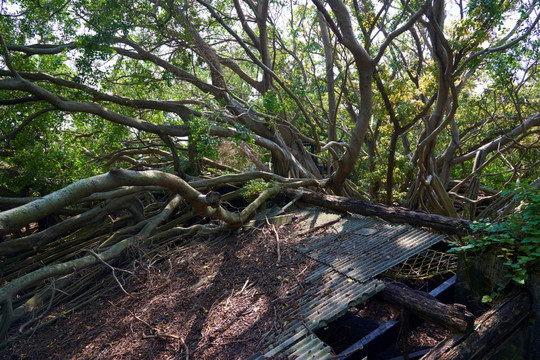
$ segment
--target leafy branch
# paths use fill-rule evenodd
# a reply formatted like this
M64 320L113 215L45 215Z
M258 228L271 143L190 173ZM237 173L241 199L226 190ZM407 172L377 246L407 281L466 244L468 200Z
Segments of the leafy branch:
M484 252L489 249L493 249L498 257L504 260L503 264L511 270L511 279L519 284L524 284L528 278L530 270L540 260L540 189L529 187L522 187L514 190L514 196L521 204L517 211L501 222L492 222L487 219L482 219L470 225L474 233L465 238L465 244L455 246L448 251L453 252Z

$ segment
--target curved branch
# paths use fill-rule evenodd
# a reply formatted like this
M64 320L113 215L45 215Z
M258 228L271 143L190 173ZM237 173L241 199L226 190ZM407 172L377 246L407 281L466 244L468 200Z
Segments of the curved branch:
M404 25L397 29L393 31L388 35L383 43L379 48L379 50L373 61L377 64L382 57L386 49L392 42L395 38L412 27L417 20L424 14L427 7L427 3L424 3L420 9L415 13L411 17Z
M33 114L29 116L15 129L11 131L11 132L0 138L0 142L12 139L21 131L33 120L46 113L50 111L56 110L57 109L53 107L49 107L44 109L40 110Z
M176 113L185 121L191 116L202 116L199 112L190 109L182 104L185 103L193 103L193 101L185 100L167 100L161 101L142 99L133 99L124 97L117 95L111 95L101 92L81 83L76 82L56 77L43 73L38 73L20 72L21 78L32 81L46 81L51 83L57 85L86 92L91 95L94 101L105 101L121 105L139 109L149 109L165 111ZM30 101L38 101L41 99L33 95L22 99L27 99L23 102ZM9 72L0 70L0 76L10 76ZM12 102L5 105L10 105L17 102ZM5 104L1 101L0 106ZM6 102L10 100L3 100Z
M340 43L343 43L344 40L342 35L337 26L328 12L325 8L323 4L318 0L312 0L312 1L321 15L322 15L337 38Z
M269 172L259 171L253 171L240 174L229 174L209 179L196 180L189 182L189 185L198 190L214 188L221 184L228 184L230 185L243 184L250 180L258 178L268 181L276 181L285 184L291 184L300 181L311 182L316 183L316 181L312 179L296 179L286 178Z
M213 17L234 37L254 62L277 82L284 91L291 97L298 107L312 131L313 138L314 138L318 148L320 148L319 138L317 132L317 128L313 123L307 111L297 95L292 92L276 73L256 57L239 36L231 27L226 24L224 20L220 17L211 5L202 0L196 0L208 9Z
M165 69L175 75L180 80L186 81L194 85L203 92L217 96L222 93L224 89L221 89L205 82L201 80L192 74L176 66L145 50L134 42L127 39L118 38L114 40L116 43L128 45L133 48L135 52L119 47L115 47L114 50L119 54L137 60L147 60Z
M84 102L78 102L64 99L41 87L27 80L21 78L17 80L13 78L0 80L0 89L26 91L48 102L60 110L71 112L77 112L90 113L101 117L107 120L120 124L128 126L144 131L157 134L165 134L175 136L185 136L189 135L190 131L188 126L176 125L159 125L114 112L96 103Z
M258 81L249 76L246 72L244 72L240 66L235 62L230 59L220 58L220 62L231 70L239 76L243 80L255 89L260 93L263 93L264 89L264 85L262 81Z
M460 74L465 68L468 63L474 59L478 57L486 54L490 54L498 52L503 51L515 45L523 40L529 36L532 31L538 23L540 19L540 12L530 26L522 35L507 43L506 44L490 47L487 48L472 54L468 57L463 62L455 72L455 74ZM515 31L515 28L505 37L500 41L505 41L511 33ZM530 11L532 12L532 8Z
M231 213L219 206L213 207L208 204L206 197L180 177L159 171L144 171L138 172L116 168L112 168L108 173L91 177L74 183L64 188L32 202L0 213L0 235L4 235L17 230L29 223L54 212L59 208L75 203L82 198L88 197L92 194L121 186L145 186L152 185L161 186L181 195L184 199L190 203L197 214L204 217L214 216L216 218L235 225L241 224L245 216ZM314 179L299 181L304 186L318 184ZM268 175L277 179L273 173ZM287 186L298 186L293 183Z
M467 154L457 157L452 160L453 165L457 164L462 163L475 157L478 152L483 151L488 153L498 149L503 146L514 140L516 136L524 134L532 128L540 126L540 113L537 113L529 118L521 124L508 133L501 136L495 140L467 153Z
M450 112L446 117L444 121L435 129L424 139L417 145L417 149L423 149L427 144L435 139L438 135L453 119L458 107L458 96L457 91L454 85L450 83L450 88L452 96L452 106Z
M249 27L240 3L239 0L233 0L234 6L238 15L239 19L244 30L254 44L256 48L260 48L260 41L259 39L252 29Z
M33 55L47 55L56 54L60 53L66 49L72 50L76 48L76 42L70 42L72 43L58 45L48 44L43 44L27 45L29 46L22 45L10 44L6 45L8 50L14 51L21 52L25 54L25 58L29 57Z
M366 49L362 47L358 40L358 38L353 29L350 14L346 5L340 0L327 0L330 6L337 19L339 28L341 29L343 42L342 42L352 53L356 60L358 62L364 66L372 66L372 59Z
M6 66L7 66L11 73L10 77L11 76L15 77L16 79L20 79L21 77L13 66L9 52L9 51L5 43L2 33L0 33L0 45L3 55Z

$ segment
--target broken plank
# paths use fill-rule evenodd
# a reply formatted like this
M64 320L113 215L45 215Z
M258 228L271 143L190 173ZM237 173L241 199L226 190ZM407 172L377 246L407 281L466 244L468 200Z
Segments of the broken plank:
M420 360L480 360L485 358L508 339L511 335L521 327L523 323L531 314L531 296L527 292L521 291L516 291L506 297L491 309L476 319L473 330L463 334L454 334L438 344Z

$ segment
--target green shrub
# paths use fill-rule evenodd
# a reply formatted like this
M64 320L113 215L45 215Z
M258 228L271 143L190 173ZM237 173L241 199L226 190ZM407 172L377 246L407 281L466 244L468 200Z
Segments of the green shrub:
M504 260L504 265L510 269L512 280L519 284L524 284L528 278L530 269L537 263L540 256L540 189L528 187L523 187L513 191L517 200L521 201L520 209L501 222L492 222L486 218L475 222L470 226L474 233L465 238L465 244L457 244L448 251L453 252L482 252L492 248L498 256Z

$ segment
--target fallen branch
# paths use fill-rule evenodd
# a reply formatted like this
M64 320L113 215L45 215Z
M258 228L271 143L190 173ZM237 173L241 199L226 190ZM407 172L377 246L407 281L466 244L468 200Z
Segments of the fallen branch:
M142 242L149 237L156 227L169 216L172 212L181 202L182 198L178 195L173 198L161 212L153 218L149 219L145 226L135 235L122 240L102 252L97 256L91 255L57 264L48 265L24 275L10 282L0 289L0 303L3 308L3 312L0 318L0 339L4 338L13 319L13 312L12 299L20 292L46 279L56 276L67 275L101 262L109 261L118 257L130 246Z
M419 212L400 208L374 204L368 202L341 197L310 192L300 189L284 188L280 193L288 198L294 198L302 193L301 201L330 209L355 213L367 216L376 216L391 222L400 223L406 223L415 226L429 227L433 229L459 235L463 235L468 233L468 227L471 222L467 220L454 218L438 215Z
M473 314L467 311L466 307L460 304L456 304L448 305L440 302L431 295L418 291L412 289L401 283L387 281L384 288L381 292L382 296L391 302L396 303L404 307L420 317L454 331L464 332L472 328L474 320Z
M454 334L438 344L427 354L421 360L478 360L490 358L489 354L495 350L511 336L531 314L531 306L532 302L529 294L522 291L518 291L509 295L487 312L476 319L473 330L464 334Z
M148 327L155 332L155 335L148 336L143 333L143 338L151 338L155 337L162 338L170 338L174 339L179 340L184 350L186 355L185 356L186 360L189 360L189 349L183 338L177 335L163 332L159 329L152 326L150 324L133 313L132 314L135 319L136 319L144 324Z
M64 188L32 202L0 213L0 236L11 233L36 220L54 212L58 209L74 203L96 192L100 192L122 186L161 186L181 196L191 204L196 214L202 217L214 217L232 225L242 225L254 215L257 208L270 197L276 195L284 187L295 187L316 185L317 181L313 179L294 180L284 179L285 183L277 184L262 192L257 199L250 204L239 214L230 212L214 202L209 202L207 197L199 192L196 188L179 177L165 172L149 170L139 172L114 168L106 174L99 175L78 181ZM272 174L258 173L261 177L275 180L279 178ZM210 181L198 181L199 186L207 187L216 182ZM235 180L239 178L246 179L242 176L232 176ZM231 175L221 177L225 182Z
M113 212L123 208L130 204L131 196L122 196L124 197L114 199L108 203L93 208L82 214L77 215L65 220L42 231L20 238L0 242L0 256L10 255L34 249L37 250L53 241L59 236L64 234L70 231L74 231L81 226L91 224L103 219L106 216Z

